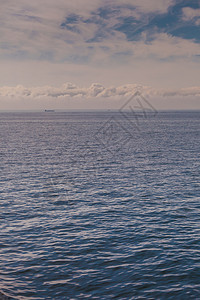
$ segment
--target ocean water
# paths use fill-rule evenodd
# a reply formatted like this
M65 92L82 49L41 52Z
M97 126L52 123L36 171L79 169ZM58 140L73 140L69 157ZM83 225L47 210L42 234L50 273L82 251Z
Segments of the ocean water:
M0 113L0 289L15 299L174 299L200 299L200 112L122 113L103 112L77 113L56 112L52 113L21 113Z

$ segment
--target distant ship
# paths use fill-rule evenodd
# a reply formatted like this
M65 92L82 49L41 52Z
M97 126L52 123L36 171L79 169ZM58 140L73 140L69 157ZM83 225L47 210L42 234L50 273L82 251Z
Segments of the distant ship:
M47 109L45 109L45 112L55 112L55 110Z

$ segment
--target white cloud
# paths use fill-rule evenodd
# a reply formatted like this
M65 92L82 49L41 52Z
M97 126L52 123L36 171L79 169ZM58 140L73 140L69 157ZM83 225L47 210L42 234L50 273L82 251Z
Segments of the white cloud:
M190 20L196 17L200 17L200 9L194 9L189 7L185 7L181 10L183 11L183 16L185 20Z
M190 58L200 55L200 44L192 40L187 40L180 37L175 37L171 35L164 33L159 33L154 35L154 39L151 41L147 41L145 35L139 40L132 43L126 40L123 34L119 33L112 36L108 40L102 41L100 48L98 43L93 43L94 50L93 55L91 58L95 64L96 63L107 64L117 54L118 64L122 58L123 63L126 63L126 59L130 62L131 58L140 59L145 59L150 58L159 59L178 58L176 59L185 58ZM102 50L103 47L106 51Z
M188 7L184 7L182 10L183 14L183 18L185 21L189 21L194 20L196 25L198 25L196 26L200 25L200 9L195 9Z
M176 0L76 0L72 1L66 0L37 0L33 1L21 0L2 0L0 11L0 55L1 63L0 84L5 87L0 88L1 99L10 97L12 101L17 97L24 97L29 100L32 106L32 99L46 99L50 98L57 103L59 99L65 98L70 99L75 97L83 99L95 98L98 103L100 97L106 100L112 97L126 97L139 85L123 85L127 82L142 82L144 86L169 87L199 86L200 69L199 65L200 45L193 40L187 40L162 33L153 34L151 42L143 33L140 39L129 41L126 35L115 28L121 25L129 28L127 32L133 27L138 29L137 25L142 26L149 23L149 18L158 13L165 13ZM80 16L75 24L77 30L73 31L61 26L72 13ZM185 18L193 19L196 23L200 22L198 18L199 11L188 8L185 11ZM98 14L100 8L105 8L110 15L102 17ZM129 27L128 21L123 18L133 16L136 22ZM144 88L146 93L159 94L157 89ZM64 81L75 82L77 86L67 84L59 87ZM80 87L90 85L93 81L100 82L107 87L95 83L88 88ZM100 37L89 42L95 36ZM168 93L176 93L175 89ZM89 19L88 23L84 22Z
M163 13L167 12L168 8L175 2L172 0L133 0L127 0L123 1L119 0L115 0L114 3L121 4L128 4L132 6L134 6L141 12L146 13L150 13L154 12L159 13Z
M124 16L133 16L136 18L141 18L145 23L145 18L144 14L161 12L160 13L166 12L168 8L173 2L172 0L152 0L148 1L144 0L117 0L113 1L87 0L76 0L72 1L58 0L43 0L42 5L40 0L29 2L22 0L15 1L13 0L8 0L2 3L0 13L0 29L1 43L0 56L10 58L21 60L26 59L31 59L57 61L70 61L78 63L89 60L94 61L100 57L109 59L117 52L123 52L132 51L133 43L127 41L126 35L118 31L114 30L113 26L120 22L118 18ZM76 31L61 28L61 24L65 21L67 16L73 14L77 14L81 16L76 25ZM101 19L98 15L98 9L102 7L112 8L113 12L108 19ZM88 44L88 40L94 38L97 32L101 36L99 42ZM96 21L87 23L83 20L94 17L95 12ZM135 52L140 53L139 43L137 43ZM114 10L118 5L121 9ZM134 6L135 10L129 8ZM96 22L99 18L100 23Z
M200 54L200 44L195 43L193 40L186 40L178 37L174 37L170 35L165 33L160 33L162 34L156 34L151 42L145 42L145 39L140 41L139 41L133 45L134 52L136 56L141 57L154 56L158 58L165 59L169 57L189 57L193 56L198 55Z
M49 86L44 86L28 88L24 86L20 85L12 87L5 86L0 88L0 110L36 110L53 109L57 110L61 109L68 110L99 110L97 109L103 110L112 109L117 110L125 104L128 99L138 91L140 91L147 101L142 98L132 97L131 108L139 108L140 104L148 109L154 109L158 110L167 109L195 109L200 110L200 86L180 89L163 89L153 88L150 86L144 86L136 84L128 84L117 86L104 87L103 85L95 83L88 87L81 87L70 83L66 83L59 87ZM137 101L138 98L140 102Z
M71 83L67 83L59 87L48 86L36 87L28 88L20 85L13 87L3 86L5 87L0 87L0 97L17 97L34 98L60 98L67 97L100 98L125 97L133 95L138 91L147 96L165 96L169 97L176 96L196 96L200 97L200 87L191 87L180 89L156 89L148 86L144 86L137 84L128 84L116 87L105 87L98 83L94 83L89 87L79 87Z

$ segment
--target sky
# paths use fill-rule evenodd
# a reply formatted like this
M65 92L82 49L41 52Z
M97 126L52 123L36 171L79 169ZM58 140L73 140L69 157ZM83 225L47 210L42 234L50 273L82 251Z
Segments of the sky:
M106 0L36 0L32 1L24 0L0 0L0 110L59 109L117 109L138 90L157 109L200 109L200 0Z

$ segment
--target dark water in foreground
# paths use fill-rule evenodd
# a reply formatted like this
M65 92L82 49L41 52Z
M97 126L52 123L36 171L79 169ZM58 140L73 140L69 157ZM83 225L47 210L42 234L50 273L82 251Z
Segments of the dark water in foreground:
M0 113L0 120L0 242L0 289L18 299L200 299L200 163L199 159L200 147L200 112L176 112L134 116L104 113Z

